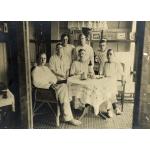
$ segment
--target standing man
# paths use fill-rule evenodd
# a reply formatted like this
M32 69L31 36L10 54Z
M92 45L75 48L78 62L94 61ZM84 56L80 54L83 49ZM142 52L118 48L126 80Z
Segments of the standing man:
M98 70L99 70L98 74L102 75L103 73L103 71L104 65L107 60L107 40L105 39L103 39L99 41L99 49L95 52L95 56L96 60L98 63Z
M55 89L55 91L59 99L59 100L63 107L63 113L64 119L65 121L70 123L74 125L80 125L81 123L81 122L73 118L73 115L71 109L70 102L68 94L68 89L66 84L56 84L57 82L57 78L47 66L45 66L47 57L45 53L41 53L39 56L39 62L38 64L32 72L33 84L34 86L38 88L49 89L50 87Z

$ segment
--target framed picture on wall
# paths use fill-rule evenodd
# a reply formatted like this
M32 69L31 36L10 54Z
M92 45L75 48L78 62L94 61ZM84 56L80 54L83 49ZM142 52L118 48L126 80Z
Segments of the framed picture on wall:
M92 40L100 40L101 35L100 32L92 32Z

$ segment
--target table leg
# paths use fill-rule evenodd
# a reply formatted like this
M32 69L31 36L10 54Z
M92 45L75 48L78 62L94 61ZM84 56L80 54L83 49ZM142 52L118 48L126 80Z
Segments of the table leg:
M101 111L99 114L102 118L106 120L107 119L107 115L106 117Z

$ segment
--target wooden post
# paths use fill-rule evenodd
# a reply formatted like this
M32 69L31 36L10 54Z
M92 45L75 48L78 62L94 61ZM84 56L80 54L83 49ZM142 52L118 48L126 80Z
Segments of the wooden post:
M144 37L144 41L142 57L143 57L142 60L141 78L140 93L140 101L139 118L139 127L142 128L150 128L150 22L146 21L145 24Z
M20 91L19 89L20 101L21 119L21 128L33 128L32 102L32 95L31 90L32 92L31 81L31 72L30 59L29 42L29 27L28 22L19 22L18 28L17 30L17 34L18 58L18 63L19 69L18 67L19 77L19 83Z
M145 22L137 22L136 39L136 53L135 57L136 63L135 61L136 65L136 77L135 81L136 79L135 92L134 106L133 117L133 128L139 128L140 124L140 120L139 116L140 110L140 98L141 82L141 76L142 60L143 51L144 41L144 34L145 26Z

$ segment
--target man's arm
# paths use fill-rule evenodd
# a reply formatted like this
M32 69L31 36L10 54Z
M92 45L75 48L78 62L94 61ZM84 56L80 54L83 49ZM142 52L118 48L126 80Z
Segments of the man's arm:
M74 61L71 66L70 72L70 76L71 76L75 75L76 69L75 70L76 66Z
M65 75L59 73L51 69L52 72L57 76L65 79L66 78Z
M54 57L53 59L53 55L50 59L49 64L49 66L51 70L55 75L56 76L60 77L65 79L65 75L60 73L57 71L56 72L55 63L58 63L56 62L55 62Z

